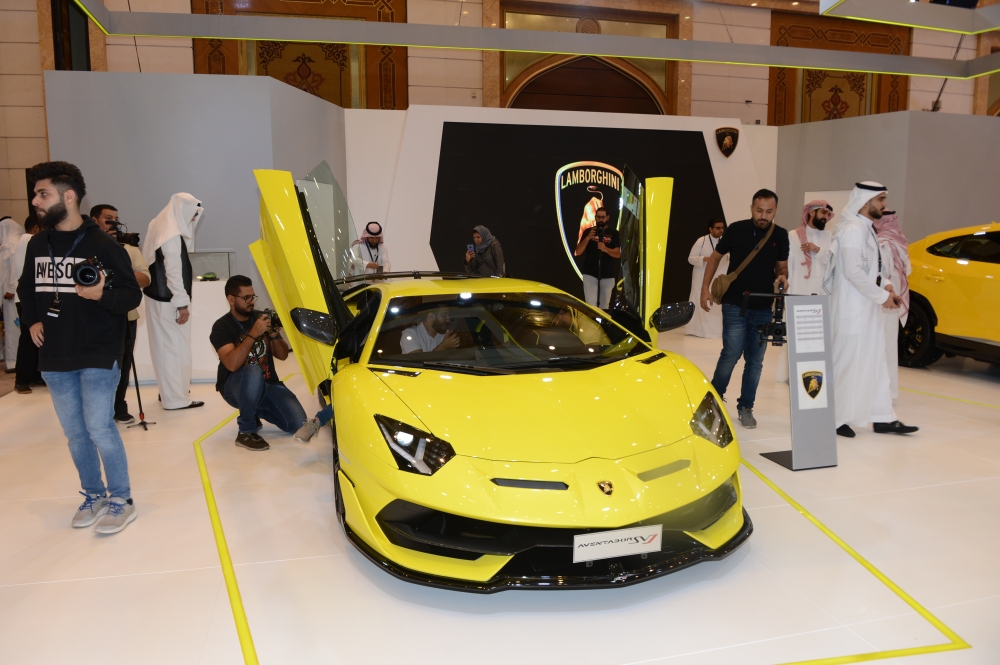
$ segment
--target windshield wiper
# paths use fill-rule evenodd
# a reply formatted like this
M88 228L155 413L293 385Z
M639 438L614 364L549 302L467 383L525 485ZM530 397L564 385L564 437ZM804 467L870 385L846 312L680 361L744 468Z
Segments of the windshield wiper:
M515 373L513 370L487 366L479 366L464 364L453 363L442 361L425 361L420 364L424 367L435 369L447 369L462 373L485 375L506 375Z

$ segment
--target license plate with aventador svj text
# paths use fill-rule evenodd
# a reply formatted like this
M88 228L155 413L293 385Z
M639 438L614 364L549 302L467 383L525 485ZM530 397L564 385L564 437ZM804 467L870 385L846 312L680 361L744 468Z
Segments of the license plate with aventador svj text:
M662 535L662 524L648 526L578 535L574 536L574 549L573 562L577 563L617 557L661 551Z

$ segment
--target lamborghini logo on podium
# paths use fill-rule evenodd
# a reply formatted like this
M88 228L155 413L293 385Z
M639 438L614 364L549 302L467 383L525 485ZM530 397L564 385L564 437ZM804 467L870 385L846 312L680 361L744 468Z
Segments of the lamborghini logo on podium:
M570 163L557 170L555 181L557 220L565 249L571 265L582 280L582 276L574 258L574 251L584 233L595 225L595 212L603 206L608 212L611 224L618 228L623 174L619 169L603 163L591 161Z
M735 151L738 142L739 132L738 128L727 127L716 129L717 145L724 156L728 158Z
M812 399L816 399L822 389L823 383L823 373L818 371L810 371L803 373L802 378L803 385L806 392Z

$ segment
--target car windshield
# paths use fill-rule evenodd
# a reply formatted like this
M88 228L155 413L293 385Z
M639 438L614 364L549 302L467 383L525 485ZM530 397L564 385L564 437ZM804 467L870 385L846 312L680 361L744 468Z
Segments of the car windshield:
M484 374L561 369L586 369L648 351L649 347L604 315L565 295L545 293L467 293L394 298L390 301L369 361L384 365L443 368Z

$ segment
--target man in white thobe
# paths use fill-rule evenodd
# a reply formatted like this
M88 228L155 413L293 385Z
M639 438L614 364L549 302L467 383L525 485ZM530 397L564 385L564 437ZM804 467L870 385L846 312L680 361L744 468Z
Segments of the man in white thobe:
M713 218L709 223L709 233L695 241L689 256L689 262L693 267L690 301L696 303L700 302L701 287L703 283L706 263L713 253L726 228L725 220L718 218ZM711 312L706 312L700 307L696 307L694 315L685 328L685 334L707 338L719 339L722 335L722 317L721 308L712 308ZM713 279L720 274L728 273L729 259L728 253L721 261Z
M884 326L881 309L898 309L902 301L884 274L884 262L892 259L882 256L872 222L881 218L886 204L886 188L878 183L864 182L856 184L833 236L830 267L824 287L831 296L832 355L837 435L854 438L853 426L864 427L871 422L876 433L908 434L917 431L917 427L907 426L897 420L893 409L885 353Z
M900 325L905 326L908 316L910 297L908 278L912 270L908 252L908 242L901 230L897 215L894 211L885 211L881 219L874 223L882 255L892 259L883 262L887 276L902 300L902 304L897 311L882 309L885 337L885 352L890 381L890 392L894 400L898 398L898 342Z
M143 291L146 296L147 325L151 357L163 408L169 410L202 407L204 402L191 400L189 395L192 359L189 317L192 271L188 253L193 247L195 228L204 211L199 200L187 193L173 194L169 203L149 225L142 252L151 272L151 283Z
M833 234L824 229L833 213L832 206L824 200L812 200L803 207L801 226L789 231L789 294L814 295L823 293L823 284L829 263L829 249ZM788 384L787 346L781 346L777 368L777 381Z
M16 279L13 274L14 255L20 238L25 233L24 228L8 215L0 219L0 293L3 297L2 308L4 324L3 354L6 362L7 373L14 373L18 344L20 335L19 320L16 307Z

